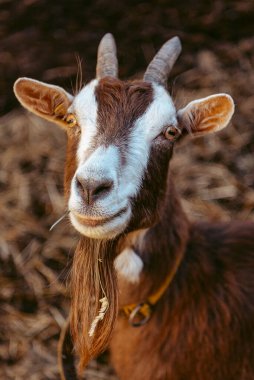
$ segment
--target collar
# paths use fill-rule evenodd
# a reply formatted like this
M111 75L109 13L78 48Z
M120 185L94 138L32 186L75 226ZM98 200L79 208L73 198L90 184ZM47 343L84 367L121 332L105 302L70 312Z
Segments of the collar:
M167 276L162 284L156 292L151 295L145 300L138 303L129 304L124 306L120 309L125 315L128 319L130 325L134 327L138 327L143 325L149 321L152 315L154 308L157 303L162 297L172 282L174 278L182 260L182 254L179 254L176 259L173 267L171 271Z

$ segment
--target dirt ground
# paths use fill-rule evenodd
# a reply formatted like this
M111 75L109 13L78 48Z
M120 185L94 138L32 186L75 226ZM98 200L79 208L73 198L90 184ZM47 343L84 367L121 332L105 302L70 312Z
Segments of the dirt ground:
M65 134L59 129L22 110L13 95L12 84L18 76L27 76L64 86L69 91L75 87L78 55L82 60L84 82L90 81L94 74L96 61L96 51L100 38L108 31L113 33L117 41L121 78L139 77L155 52L172 35L180 35L183 45L183 52L176 64L169 82L169 89L178 107L186 104L189 100L219 92L226 92L234 96L236 111L230 126L218 134L193 140L189 136L177 147L172 163L172 171L186 211L191 219L210 220L254 219L254 4L252 0L230 1L197 1L192 5L187 1L156 0L147 2L104 0L86 1L12 0L0 0L0 107L1 111L0 130L0 379L31 380L58 379L56 349L59 332L64 323L69 307L68 280L72 257L77 240L77 236L66 219L49 232L49 228L65 211L62 182L65 151ZM105 357L91 363L84 376L87 380L116 379Z

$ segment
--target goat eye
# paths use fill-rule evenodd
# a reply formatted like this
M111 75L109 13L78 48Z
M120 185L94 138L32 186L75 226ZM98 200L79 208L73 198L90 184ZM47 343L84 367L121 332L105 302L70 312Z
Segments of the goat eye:
M170 141L174 141L178 136L181 132L180 131L177 127L173 126L168 126L165 131L164 134L166 139L168 139Z
M77 121L76 117L72 114L69 114L67 115L65 120L69 127L73 127L77 125Z

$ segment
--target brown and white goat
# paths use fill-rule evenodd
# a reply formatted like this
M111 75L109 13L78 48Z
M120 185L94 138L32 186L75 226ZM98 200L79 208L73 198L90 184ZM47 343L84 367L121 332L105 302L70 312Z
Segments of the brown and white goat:
M40 116L63 126L67 133L68 140L65 173L65 190L71 223L80 234L80 240L74 256L72 282L71 330L81 369L109 344L113 364L120 380L254 380L254 224L247 222L217 223L190 223L183 210L169 168L174 142L187 131L195 136L220 130L227 125L234 111L234 105L230 95L218 94L191 102L184 108L177 111L165 87L169 73L181 50L179 38L173 38L164 45L147 68L143 80L121 81L117 78L117 63L114 40L111 35L106 35L101 42L98 53L97 78L89 83L74 97L61 88L25 78L18 79L13 90L23 106Z

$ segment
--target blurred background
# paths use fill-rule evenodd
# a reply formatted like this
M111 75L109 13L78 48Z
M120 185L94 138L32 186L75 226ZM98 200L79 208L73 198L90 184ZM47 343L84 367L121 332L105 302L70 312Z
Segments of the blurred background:
M192 220L209 220L254 219L254 4L253 0L178 1L174 0L135 1L97 0L70 1L28 0L0 0L0 7L0 244L0 379L31 380L58 379L56 349L59 332L68 314L68 276L77 237L66 219L49 232L49 227L66 211L63 196L63 171L65 151L65 135L59 128L43 121L21 109L13 94L12 85L19 76L27 76L62 86L69 91L75 90L79 58L82 63L84 84L94 77L97 47L102 36L107 32L112 32L116 38L121 79L141 77L147 65L159 47L172 36L177 35L182 39L183 51L173 70L169 83L169 89L178 107L185 105L189 100L219 92L226 92L234 96L236 111L230 126L218 134L194 140L188 137L177 147L172 163L172 171L186 211ZM86 380L116 379L104 356L91 364L85 375Z

